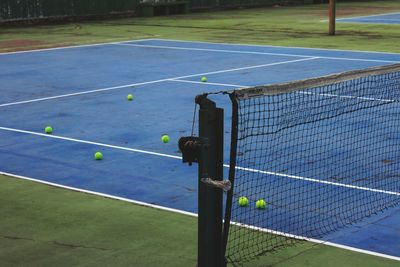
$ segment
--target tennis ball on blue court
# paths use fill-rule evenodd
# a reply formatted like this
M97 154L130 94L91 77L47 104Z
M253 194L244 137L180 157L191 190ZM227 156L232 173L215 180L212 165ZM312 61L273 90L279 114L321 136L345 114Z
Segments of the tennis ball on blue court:
M168 135L162 135L161 139L163 143L168 143L170 139Z
M256 201L256 208L259 209L265 209L267 205L268 204L264 201L266 200L260 199Z
M241 196L238 201L239 206L244 207L248 205L249 201L247 197Z
M51 126L47 126L46 128L45 126L45 133L47 134L51 134L53 132L53 128Z
M100 152L96 152L94 156L95 160L102 160L103 158L103 154Z
M133 99L133 95L132 94L128 94L127 96L127 100L130 101L134 100Z
M202 82L207 82L207 78L203 76L201 79Z

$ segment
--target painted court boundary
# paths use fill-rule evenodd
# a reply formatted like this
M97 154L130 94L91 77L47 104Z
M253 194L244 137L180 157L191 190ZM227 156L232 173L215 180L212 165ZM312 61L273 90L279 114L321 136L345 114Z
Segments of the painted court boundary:
M25 53L29 53L47 51L65 49L69 49L83 47L97 46L101 45L118 44L135 42L146 41L158 41L175 42L194 43L198 43L220 45L238 46L255 47L262 47L266 48L271 47L275 48L296 49L312 50L325 51L352 52L359 53L380 54L393 55L400 55L400 53L390 52L369 51L361 50L331 49L333 48L317 48L319 47L313 48L307 47L285 46L268 45L246 44L233 43L217 42L195 41L183 40L172 39L150 38L146 38L144 39L137 39L125 41L113 42L91 43L93 44L77 45L63 46L51 48L43 48L28 50L19 51L11 52L1 52L0 56L3 55Z
M392 12L390 13L386 13L371 15L363 16L349 17L345 17L337 19L337 20L348 19L359 19L375 17L379 17L389 15L400 15L400 12ZM397 20L393 20L395 21L399 21L400 19L395 19Z
M170 158L182 160L182 156L169 155L169 154L153 152L149 151L107 144L103 143L72 138L55 135L52 135L30 131L12 128L4 127L0 127L0 130L15 132L37 136L61 140L74 142L81 143L122 150L133 152L141 153L150 155ZM375 193L380 193L398 196L400 196L400 192L397 192L385 190L371 188L352 185L310 178L286 174L267 171L248 168L237 166L236 169L250 172L266 174L298 180L314 183L318 183L323 184L345 188L367 191ZM229 168L229 164L224 164L224 168Z
M131 203L142 206L156 209L169 212L185 215L193 217L199 216L195 213L193 213L184 211L152 204L135 200L102 193L94 191L82 189L45 181L38 179L17 175L10 173L0 171L0 175L4 175L15 178L52 186L59 188L93 195L97 196ZM257 227L234 222L231 222L231 224L246 228L263 232L286 236L291 238L303 240L318 244L339 248L351 251L365 254L398 261L400 261L400 257L385 254L357 248L352 247L331 242L327 241L304 237L294 235L272 230L270 229Z
M306 47L286 46L266 45L248 44L231 43L217 42L195 41L183 40L171 39L167 39L153 38L150 40L156 40L160 41L173 42L195 43L211 44L220 45L238 46L257 47L262 47L266 48L270 47L274 48L295 49L313 50L324 51L328 51L349 52L363 53L374 54L398 55L400 55L400 53L388 52L371 51L355 50L336 49L328 48L314 48Z
M202 51L209 52L232 53L247 54L264 55L279 56L296 57L300 57L309 58L314 56L297 54L281 53L247 51L229 50L218 49L198 48L179 47L173 46L165 46L149 45L122 43L115 43L112 45L139 47L165 49L185 50L190 51ZM339 57L315 56L322 59L339 60L355 61L370 62L395 63L399 63L399 61L382 60L366 59L355 58Z

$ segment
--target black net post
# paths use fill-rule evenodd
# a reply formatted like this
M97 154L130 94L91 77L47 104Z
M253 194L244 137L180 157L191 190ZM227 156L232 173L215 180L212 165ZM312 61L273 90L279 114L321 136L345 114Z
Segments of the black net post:
M198 267L222 267L224 263L222 252L222 228L223 192L220 188L210 187L201 181L202 178L209 178L219 181L223 181L223 109L217 108L214 102L213 102L204 95L196 97L196 103L200 105L199 116L199 136L202 144L199 159L199 184L198 207Z

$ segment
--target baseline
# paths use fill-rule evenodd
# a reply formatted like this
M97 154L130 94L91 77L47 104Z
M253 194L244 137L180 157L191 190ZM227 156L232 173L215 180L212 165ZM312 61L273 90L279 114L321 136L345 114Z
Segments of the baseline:
M294 54L276 53L262 52L248 51L228 50L218 49L196 48L185 47L171 46L147 45L138 44L120 43L115 44L116 45L126 46L139 47L143 47L161 49L173 49L177 50L198 51L212 52L227 53L254 54L262 55L283 56L293 57L314 58L308 55ZM399 63L399 61L384 60L372 59L350 58L344 57L338 57L318 56L317 58L325 59L340 60L351 61L370 62L393 63Z

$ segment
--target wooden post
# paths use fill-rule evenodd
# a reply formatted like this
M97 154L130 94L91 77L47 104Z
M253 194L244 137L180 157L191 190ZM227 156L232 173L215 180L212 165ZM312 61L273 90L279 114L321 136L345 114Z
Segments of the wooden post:
M335 31L336 13L336 0L329 0L329 35L335 35Z

